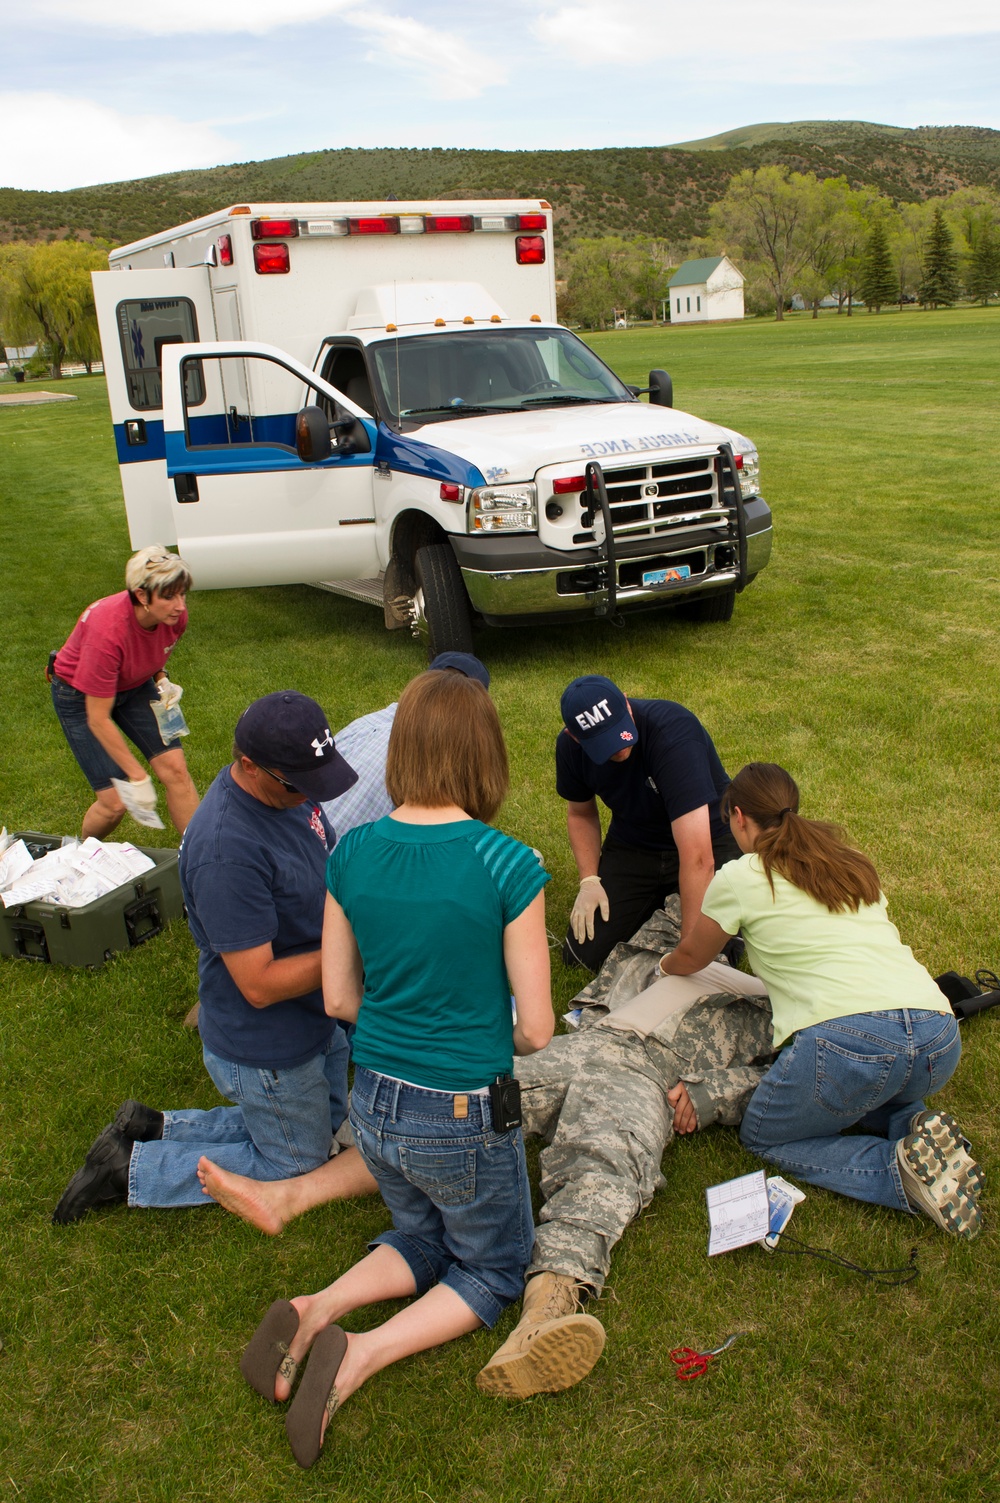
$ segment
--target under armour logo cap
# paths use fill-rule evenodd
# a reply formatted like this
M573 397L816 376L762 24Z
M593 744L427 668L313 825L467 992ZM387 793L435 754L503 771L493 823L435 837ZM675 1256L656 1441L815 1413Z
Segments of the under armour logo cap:
M267 770L279 773L303 795L318 802L336 798L357 782L357 774L336 749L325 712L314 699L295 691L276 691L253 702L243 713L236 726L235 741L241 752Z
M624 693L610 680L598 674L576 678L566 687L561 700L561 712L567 731L580 745L590 759L599 764L605 763L618 752L635 747L638 740L636 727Z

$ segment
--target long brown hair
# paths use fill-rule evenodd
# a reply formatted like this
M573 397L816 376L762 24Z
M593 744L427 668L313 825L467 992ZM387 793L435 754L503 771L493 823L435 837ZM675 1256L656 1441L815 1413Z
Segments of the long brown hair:
M428 808L459 807L473 818L489 823L498 811L508 791L509 776L507 752L495 705L482 684L459 673L430 669L409 682L400 697L388 745L385 779L388 794L397 806L408 802Z
M799 815L799 789L789 773L776 764L754 762L744 767L730 783L721 803L722 814L728 818L735 807L761 828L754 848L774 893L774 871L833 912L857 911L860 905L878 903L881 887L877 871L867 856L847 845L842 830L835 825Z

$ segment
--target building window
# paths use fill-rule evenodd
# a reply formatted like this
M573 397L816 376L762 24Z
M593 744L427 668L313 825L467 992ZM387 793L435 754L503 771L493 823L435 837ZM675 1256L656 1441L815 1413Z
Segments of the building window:
M691 310L691 301L689 295L686 299L686 311L689 313Z
M681 311L681 301L679 297L677 299L677 313L679 314Z
M701 299L699 295L696 299L697 307L697 311L700 312L701 310Z

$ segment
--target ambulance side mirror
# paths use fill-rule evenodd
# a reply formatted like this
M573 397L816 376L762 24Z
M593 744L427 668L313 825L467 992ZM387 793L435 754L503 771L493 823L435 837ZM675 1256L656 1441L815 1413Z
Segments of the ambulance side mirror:
M649 400L651 405L658 405L666 407L673 407L673 390L671 377L667 372L661 369L654 369L649 371Z
M332 452L332 445L329 420L321 408L315 405L305 406L297 415L295 425L296 447L299 458L306 463L320 463L329 458Z

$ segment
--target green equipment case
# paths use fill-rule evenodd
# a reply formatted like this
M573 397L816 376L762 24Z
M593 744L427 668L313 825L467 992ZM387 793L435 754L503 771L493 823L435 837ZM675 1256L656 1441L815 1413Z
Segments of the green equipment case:
M114 953L134 948L159 934L170 921L185 914L179 878L177 849L136 847L155 862L155 867L88 905L74 909L38 900L0 910L0 955L45 963L100 968ZM23 839L34 859L61 845L61 837L23 831L12 838Z

